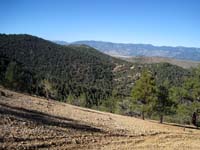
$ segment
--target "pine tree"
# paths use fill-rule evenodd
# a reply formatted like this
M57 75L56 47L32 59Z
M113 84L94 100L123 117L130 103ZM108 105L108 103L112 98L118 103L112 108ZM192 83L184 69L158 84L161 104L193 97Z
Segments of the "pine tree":
M6 81L10 84L12 85L15 80L15 76L16 64L15 62L13 62L9 63L9 64L6 71L5 76Z
M141 76L139 80L137 80L132 90L132 95L133 103L137 103L140 104L141 108L140 109L142 117L143 120L145 117L145 112L147 112L151 110L151 103L155 100L156 96L156 89L155 80L151 72L150 72L146 70L144 71L143 71Z
M154 108L153 110L159 115L160 119L160 123L163 123L164 115L168 115L174 112L174 111L173 107L174 108L176 107L176 103L171 99L169 97L169 91L167 87L163 85L162 85L158 87L157 92L157 97L154 102L153 108Z

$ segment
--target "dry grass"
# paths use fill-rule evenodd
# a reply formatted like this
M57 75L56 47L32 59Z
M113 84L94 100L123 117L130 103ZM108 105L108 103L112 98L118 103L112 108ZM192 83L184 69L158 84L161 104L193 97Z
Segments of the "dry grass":
M4 96L0 96L0 149L110 149L182 149L200 149L200 131L192 127L183 128L175 124L166 124L162 125L154 121L149 120L145 121L136 118L117 115L78 107L50 100L43 99L13 92L0 88L5 94Z

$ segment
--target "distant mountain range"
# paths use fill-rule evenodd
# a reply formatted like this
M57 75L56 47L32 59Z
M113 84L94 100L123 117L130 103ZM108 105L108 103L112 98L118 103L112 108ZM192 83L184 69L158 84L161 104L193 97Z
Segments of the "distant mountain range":
M118 56L119 59L120 57L120 59L135 63L142 64L147 64L164 63L169 63L173 65L176 65L183 68L187 69L192 67L194 68L200 65L200 62L198 61L181 60L177 59L162 57L155 56L153 57L135 56L137 57L131 56L133 57L122 57Z
M113 56L140 56L155 57L153 56L161 57L165 57L179 59L196 61L200 61L200 48L190 47L184 47L180 46L176 47L166 46L154 46L150 44L131 44L115 43L99 41L77 41L69 44L84 44L92 47L96 49L100 50L100 51ZM56 42L56 43L60 44L57 42Z
M69 43L65 41L61 41L58 40L54 41L53 42L60 45L68 45Z

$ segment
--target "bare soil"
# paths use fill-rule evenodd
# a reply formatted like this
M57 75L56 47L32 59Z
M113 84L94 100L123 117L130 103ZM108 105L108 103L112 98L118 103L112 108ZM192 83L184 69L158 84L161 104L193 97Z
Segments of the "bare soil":
M17 149L60 149L58 150L67 149L109 149L107 150L122 149L164 149L189 150L193 149L200 150L200 130L199 130L192 126L186 126L175 124L160 124L155 121L149 120L142 120L137 118L124 116L103 112L93 110L74 106L68 104L42 98L35 97L10 91L0 87L0 149L4 150Z

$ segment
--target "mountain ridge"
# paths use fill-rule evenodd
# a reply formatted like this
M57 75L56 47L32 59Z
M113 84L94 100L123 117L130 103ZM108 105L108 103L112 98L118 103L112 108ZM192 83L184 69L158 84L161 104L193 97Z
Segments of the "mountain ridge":
M200 48L190 47L176 46L178 47L166 46L156 46L149 44L125 44L108 42L88 41L77 41L76 44L85 44L95 48L107 54L114 55L134 56L149 56L147 57L155 56L172 58L179 59L190 60L199 61L200 59Z
M169 63L173 65L175 65L181 67L185 69L194 68L198 67L200 64L200 62L199 61L195 61L183 60L171 58L161 57L156 56L152 57L136 56L137 57L132 56L128 57L120 56L114 56L112 57L120 58L120 59L128 61L133 63L146 64L164 63Z
M101 41L87 40L85 41L78 41L70 43L71 44L84 44L92 47L104 53L111 55L131 56L145 56L150 57L154 56L161 57L165 57L184 60L200 61L200 48L193 47L175 46L177 47L169 46L155 46L151 44L145 44L119 43L107 42Z
M112 93L113 75L112 70L115 66L115 62L125 62L125 61L117 59L96 50L96 49L86 46L80 45L72 46L74 45L62 46L35 36L27 35L23 34L17 35L12 34L8 35L4 34L0 34L0 59L1 57L0 66L0 84L4 83L11 86L14 89L19 89L21 87L26 87L27 92L32 92L37 94L43 96L49 97L61 100L65 100L72 95L77 97L84 93L87 97L88 101L88 105L93 105L97 99L105 99ZM28 85L24 86L27 82ZM94 100L92 103L91 99ZM20 83L17 81L22 81Z

